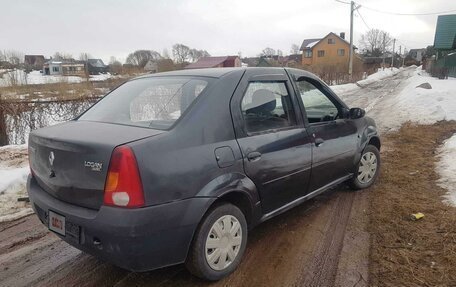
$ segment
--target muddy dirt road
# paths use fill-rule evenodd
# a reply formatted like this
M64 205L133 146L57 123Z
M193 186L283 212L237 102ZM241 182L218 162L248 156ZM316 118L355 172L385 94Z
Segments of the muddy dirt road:
M235 273L219 282L209 284L190 275L182 265L144 273L132 273L103 262L72 247L59 239L42 225L34 215L26 217L16 221L0 224L0 286L199 286L203 285L227 286L367 286L369 237L366 231L367 221L366 211L369 191L353 192L342 185L263 224L249 233L249 241L243 261ZM359 106L368 109L368 114L376 114L382 109L380 99L389 95L400 85L400 81L408 77L408 72L403 72L396 76L373 84L354 93L342 96L350 106Z
M337 258L341 251L346 227L356 193L341 188L326 194L264 224L251 232L248 247L242 264L235 274L220 282L215 286L261 286L300 285L304 282L309 286L331 285L337 276ZM0 286L7 286L114 286L161 286L184 286L201 285L205 282L193 278L182 265L146 273L130 273L89 256L66 244L44 228L34 216L29 216L18 221L0 226Z

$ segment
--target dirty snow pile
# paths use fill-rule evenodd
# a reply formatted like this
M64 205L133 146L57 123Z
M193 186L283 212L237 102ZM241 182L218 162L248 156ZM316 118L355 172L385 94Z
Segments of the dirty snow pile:
M456 158L456 135L454 135L445 141L443 145L439 150L439 162L437 166L437 171L441 177L438 182L441 187L446 189L448 192L444 197L446 202L452 205L456 206L456 163L454 159Z
M331 88L335 93L340 94L341 94L354 91L377 81L393 76L397 74L404 69L402 68L399 69L395 68L391 69L392 68L384 68L386 69L379 68L377 72L370 75L365 79L359 81L355 83L351 83L340 85L331 86Z
M395 75L399 73L402 69L394 68L387 68L383 69L379 69L376 73L369 75L366 79L358 81L357 84L361 86L362 87L375 82Z
M13 220L33 212L29 204L18 200L19 197L27 196L27 194L25 186L27 177L29 173L29 169L27 157L27 145L22 145L16 146L12 145L8 146L0 147L0 222Z
M0 74L0 87L4 87L14 85L14 84L19 85L44 84L57 83L79 83L85 81L86 79L82 77L76 76L47 75L43 75L40 71L31 71L29 74L22 70L13 70L6 72L1 76ZM112 77L112 75L108 73L107 74L91 75L89 79L91 81L104 81Z

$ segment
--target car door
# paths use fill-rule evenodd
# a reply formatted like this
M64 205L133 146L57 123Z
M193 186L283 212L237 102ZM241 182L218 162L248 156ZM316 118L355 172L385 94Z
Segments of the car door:
M299 111L298 102L291 84L285 70L256 69L254 70L247 70L232 99L231 106L237 140L243 155L244 171L255 184L259 192L263 213L269 213L294 200L306 194L311 168L311 140Z
M302 110L307 122L308 130L313 142L312 147L312 172L308 192L312 192L340 180L350 176L353 171L354 161L358 138L357 128L353 120L348 119L347 114L348 107L334 95L324 83L317 79L310 77L295 75L295 87L297 91Z

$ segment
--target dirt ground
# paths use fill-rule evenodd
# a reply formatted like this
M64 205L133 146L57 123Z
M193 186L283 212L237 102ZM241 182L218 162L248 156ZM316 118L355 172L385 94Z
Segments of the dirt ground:
M429 126L423 126L407 124L402 127L399 132L389 134L384 138L383 163L380 179L371 191L369 213L370 217L369 230L371 237L370 264L369 268L370 286L456 286L456 208L445 205L441 200L445 190L436 185L436 180L439 178L435 171L436 159L436 150L442 143L446 139L456 132L456 122L442 122ZM417 221L410 220L410 215L421 211L426 216L422 219Z

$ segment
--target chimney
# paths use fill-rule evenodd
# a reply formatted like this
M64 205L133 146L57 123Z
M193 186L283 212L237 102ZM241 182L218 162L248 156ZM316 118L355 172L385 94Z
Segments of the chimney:
M345 39L345 32L340 32L340 38Z

